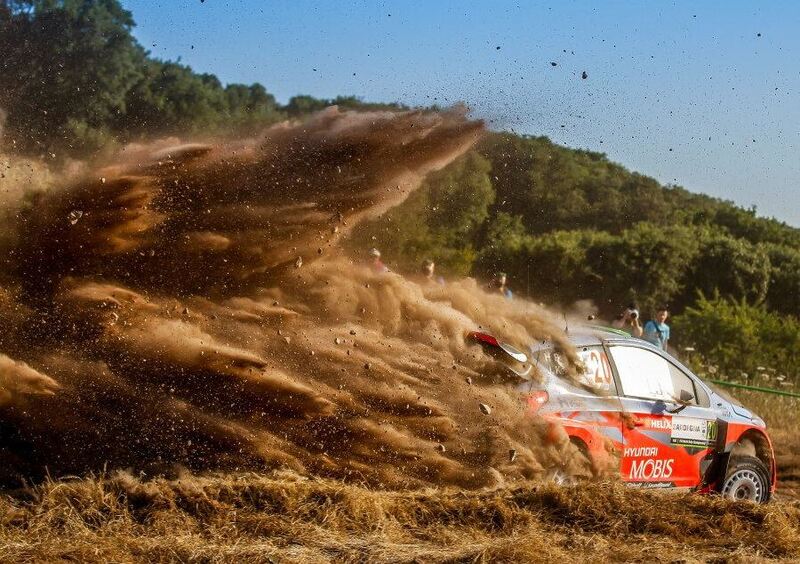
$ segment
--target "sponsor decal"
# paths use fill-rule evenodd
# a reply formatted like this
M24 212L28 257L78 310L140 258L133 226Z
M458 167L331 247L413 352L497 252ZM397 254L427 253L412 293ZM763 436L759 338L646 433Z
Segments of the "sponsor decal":
M556 401L560 407L566 410L582 410L587 408L586 403L579 399L571 398L567 396L562 396L558 398L557 397Z
M705 447L714 444L717 438L717 422L703 419L685 418L673 417L672 422L671 443L676 445Z
M665 488L671 488L675 486L674 482L627 482L627 486L638 488L656 489Z
M654 480L664 480L670 478L673 472L674 459L661 459L647 458L645 459L632 461L629 476L631 480L647 481Z
M610 390L612 379L610 366L604 352L595 349L578 351L578 355L583 365L584 369L580 377L583 382L595 388L606 391Z
M706 447L714 444L717 438L718 429L716 420L712 421L704 419L691 418L685 417L661 418L652 418L648 419L648 427L657 430L670 432L670 443L676 445L694 447Z
M672 430L672 423L670 419L666 418L660 418L656 419L652 418L648 420L650 428L664 430Z
M629 457L653 457L658 456L659 451L658 447L628 447L624 449L624 456Z

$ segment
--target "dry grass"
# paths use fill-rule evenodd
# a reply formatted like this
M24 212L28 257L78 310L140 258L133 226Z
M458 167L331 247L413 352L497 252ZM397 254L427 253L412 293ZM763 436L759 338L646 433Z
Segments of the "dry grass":
M82 561L303 562L347 561L352 562L462 562L567 560L656 561L800 559L800 505L784 502L762 507L747 504L733 505L716 498L637 491L613 483L595 483L565 488L550 484L526 483L493 491L467 492L454 489L431 489L399 492L375 490L328 480L308 480L292 474L259 475L250 474L191 477L170 481L160 479L144 482L124 473L108 477L55 482L7 495L0 502L0 551L6 560L21 562L72 560Z
M800 431L800 398L777 396L742 390L737 390L736 395L747 407L765 419L775 451L778 468L778 491L777 500L793 500L800 499L800 443L797 439Z
M564 488L551 483L521 482L492 490L466 491L455 488L432 488L403 491L383 490L331 480L305 478L291 472L187 475L178 479L141 480L126 473L47 482L35 487L7 492L0 498L0 551L4 561L27 562L77 561L112 562L156 561L207 562L472 562L589 561L742 562L800 559L800 503L797 499L800 453L793 440L798 422L790 400L753 395L741 398L771 422L782 479L779 499L766 506L732 504L716 497L633 490L614 482L594 482Z

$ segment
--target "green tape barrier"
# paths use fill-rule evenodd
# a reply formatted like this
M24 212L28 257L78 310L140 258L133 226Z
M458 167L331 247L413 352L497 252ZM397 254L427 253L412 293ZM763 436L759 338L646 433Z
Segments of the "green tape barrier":
M775 389L748 385L718 380L708 380L711 382L718 385L765 393L784 396L800 398L800 393L789 392Z

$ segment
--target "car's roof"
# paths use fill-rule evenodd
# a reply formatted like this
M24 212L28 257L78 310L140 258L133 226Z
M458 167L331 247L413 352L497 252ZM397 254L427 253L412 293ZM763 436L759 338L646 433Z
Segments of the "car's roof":
M621 342L633 342L647 346L651 343L632 336L628 333L622 330L603 326L589 325L580 325L580 326L568 328L566 333L569 341L576 347L584 346L599 345L604 343Z

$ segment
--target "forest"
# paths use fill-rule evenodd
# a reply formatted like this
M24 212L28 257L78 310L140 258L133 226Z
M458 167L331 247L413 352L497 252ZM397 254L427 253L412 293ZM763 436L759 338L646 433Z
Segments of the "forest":
M450 166L429 176L420 190L380 219L361 225L348 243L356 254L377 246L392 270L415 273L424 259L433 259L443 277L470 276L487 281L497 270L507 272L514 293L566 310L583 299L594 303L601 318L609 319L634 300L647 318L657 305L668 305L673 315L673 347L705 375L776 385L793 385L800 376L795 359L800 339L800 230L729 202L689 191L626 169L601 153L560 146L545 137L490 130L473 150ZM0 109L2 154L46 160L52 168L73 159L93 159L146 136L175 134L248 135L286 119L298 119L331 105L354 110L407 110L399 103L370 103L349 95L326 100L299 94L281 105L263 84L224 84L213 74L199 73L180 62L156 59L133 37L134 17L116 0L0 0Z

